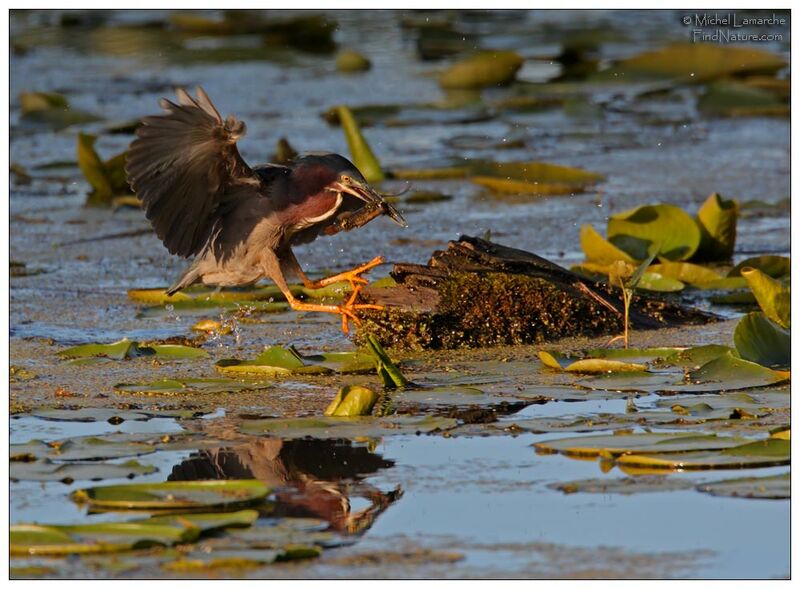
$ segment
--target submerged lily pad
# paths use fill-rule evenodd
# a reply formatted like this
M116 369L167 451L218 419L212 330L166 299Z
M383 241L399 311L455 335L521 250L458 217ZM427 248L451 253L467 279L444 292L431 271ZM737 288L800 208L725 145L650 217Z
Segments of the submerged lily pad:
M654 254L671 261L686 260L694 254L700 244L701 234L697 223L683 210L673 205L659 204L657 205L644 205L628 211L610 216L608 223L608 238L611 243L630 254L635 260L643 260Z
M239 429L245 434L269 435L287 439L310 437L326 439L372 437L380 437L388 435L409 435L452 429L457 425L457 419L431 416L396 415L396 416L378 418L372 417L320 417L272 419L245 421Z
M121 464L92 462L88 463L71 462L67 463L55 463L46 459L33 462L11 461L9 468L9 477L13 480L52 481L95 480L114 478L132 478L139 475L150 474L158 470L152 465L143 465L137 461L131 460Z
M791 493L791 482L790 473L764 477L747 477L730 479L697 485L697 490L717 496L766 499L790 499Z
M239 506L257 502L265 498L272 490L259 480L203 480L193 481L150 483L93 487L79 490L72 493L71 497L75 502L88 504L92 508L111 509L201 509Z
M737 325L734 334L734 341L738 354L746 360L771 368L789 368L791 363L791 333L772 321L762 312L751 312L741 319Z
M581 493L614 494L628 495L653 492L664 492L689 489L694 486L692 482L671 477L663 476L639 476L635 477L590 479L548 484L548 488L561 491L566 494Z
M267 348L255 359L247 361L235 359L224 359L217 362L215 366L219 371L226 374L272 376L295 374L325 374L335 372L345 374L370 372L375 369L375 363L372 357L358 352L344 352L326 353L303 356L293 347L272 346Z
M220 393L233 393L245 390L254 390L271 387L273 383L261 383L254 381L243 381L227 378L187 378L185 379L164 379L148 383L133 384L121 383L114 385L114 391L152 395L182 395Z

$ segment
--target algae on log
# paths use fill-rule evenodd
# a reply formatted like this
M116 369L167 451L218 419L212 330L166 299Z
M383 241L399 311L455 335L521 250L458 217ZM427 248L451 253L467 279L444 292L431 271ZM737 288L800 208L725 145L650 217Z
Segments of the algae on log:
M434 252L428 265L396 264L391 274L398 284L389 288L366 288L361 295L361 301L383 305L385 310L360 312L362 323L354 337L361 344L372 333L383 346L419 350L540 343L568 336L618 335L623 329L623 305L620 291L606 284L577 275L535 254L463 235L458 241L451 241L446 250ZM705 323L717 320L717 316L651 296L636 294L631 305L630 316L632 328L643 329Z

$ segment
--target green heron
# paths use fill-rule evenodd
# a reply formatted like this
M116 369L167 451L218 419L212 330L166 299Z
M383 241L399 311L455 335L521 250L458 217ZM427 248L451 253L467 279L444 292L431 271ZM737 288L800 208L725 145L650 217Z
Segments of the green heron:
M376 305L354 304L359 291L367 281L361 275L384 261L380 256L347 272L316 281L310 280L300 267L291 247L311 242L322 233L330 234L362 224L383 213L405 228L406 224L401 214L367 183L357 168L345 157L335 154L311 154L296 158L288 165L266 164L250 168L240 155L235 144L245 133L245 124L232 116L223 119L204 91L199 87L195 99L182 89L177 89L178 105L164 98L159 102L166 115L145 117L128 152L126 169L131 187L143 203L147 218L170 253L185 257L196 256L192 264L166 293L170 295L194 283L222 286L247 286L265 278L271 279L283 293L294 310L341 314L343 331L348 332L348 319L358 322L357 310L382 308ZM298 276L308 288L319 288L347 279L354 290L348 300L340 305L311 304L298 300L287 286L286 275Z

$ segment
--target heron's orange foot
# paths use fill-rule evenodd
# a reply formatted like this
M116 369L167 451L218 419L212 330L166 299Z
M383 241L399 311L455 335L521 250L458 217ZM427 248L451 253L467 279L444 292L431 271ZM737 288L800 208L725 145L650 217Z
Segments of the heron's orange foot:
M369 284L367 280L360 275L385 262L380 255L370 261L353 269L318 281L314 284L319 287L323 287L338 282L347 280L355 291L357 285L364 285Z
M372 304L355 304L355 301L363 285L354 285L353 291L347 301L338 307L338 311L341 315L342 319L342 331L349 336L349 321L351 320L357 325L362 324L355 312L362 309L383 310L383 306Z

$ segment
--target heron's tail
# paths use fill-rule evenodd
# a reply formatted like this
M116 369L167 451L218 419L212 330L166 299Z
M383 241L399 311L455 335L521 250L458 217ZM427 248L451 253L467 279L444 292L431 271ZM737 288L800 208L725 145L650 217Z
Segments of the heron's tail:
M166 290L166 294L170 296L183 289L195 283L200 277L198 269L199 261L199 256L181 276L175 283Z

